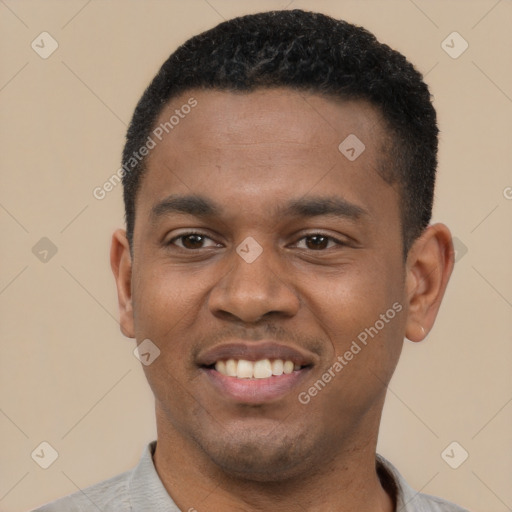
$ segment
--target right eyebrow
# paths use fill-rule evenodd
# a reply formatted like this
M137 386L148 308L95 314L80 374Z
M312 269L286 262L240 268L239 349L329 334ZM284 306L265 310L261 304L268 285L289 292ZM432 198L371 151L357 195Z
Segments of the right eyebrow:
M191 215L199 217L219 217L221 214L221 208L210 200L200 195L171 195L154 205L150 214L150 219L154 224L160 217L174 213L179 213Z

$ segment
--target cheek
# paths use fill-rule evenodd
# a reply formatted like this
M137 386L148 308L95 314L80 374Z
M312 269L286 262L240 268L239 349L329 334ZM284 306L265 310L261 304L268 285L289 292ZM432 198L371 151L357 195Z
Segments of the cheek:
M403 286L398 283L399 279L388 271L379 272L377 265L362 264L353 264L347 271L323 276L315 276L314 280L308 278L302 281L301 288L308 307L320 319L323 327L330 330L329 335L332 339L344 339L350 336L355 336L364 329L373 326L378 320L380 325L380 315L390 310L385 320L390 316L394 320L397 312L398 306L393 309L393 303L402 301Z
M314 286L315 293L310 293L308 306L331 343L332 347L332 354L326 364L326 371L340 356L343 369L335 373L345 376L336 380L340 382L349 379L343 384L358 395L365 392L357 382L365 382L373 388L381 386L382 381L387 383L395 367L402 348L405 322L405 308L403 302L403 288L398 266L395 272L390 272L389 268L384 272L380 270L383 264L365 265L359 269L322 280L316 279Z
M143 367L146 377L158 403L163 404L182 404L178 407L165 408L165 413L171 417L173 422L177 421L171 411L183 409L183 404L187 404L185 410L192 410L194 403L187 390L190 383L195 377L197 368L192 364L190 352L194 330L193 324L197 321L197 313L202 303L201 290L185 272L170 272L166 266L149 265L143 269L139 269L140 278L133 291L134 301L135 333L138 341L150 339L159 349L159 355L151 364Z
M201 297L203 292L200 285L188 274L184 272L170 272L165 266L153 267L148 266L141 272L139 272L140 278L133 290L134 304L135 331L137 339L151 338L158 345L162 345L172 338L175 348L179 345L180 333L191 326L202 303Z

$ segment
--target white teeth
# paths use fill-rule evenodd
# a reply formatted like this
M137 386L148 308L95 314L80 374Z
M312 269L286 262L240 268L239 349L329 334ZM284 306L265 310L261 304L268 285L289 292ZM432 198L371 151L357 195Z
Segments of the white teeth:
M269 359L263 359L265 360L260 360L254 363L253 367L253 372L254 378L260 379L265 378L272 376L272 367Z
M218 361L215 365L215 369L220 373L224 375L227 375L226 364L226 362L221 360L222 361Z
M283 374L283 368L284 364L282 359L277 359L272 362L272 373L273 375L278 376Z
M254 369L254 365L252 362L245 360L242 359L238 361L237 374L236 376L239 378L252 378L253 376Z
M286 374L290 374L293 372L294 368L294 363L291 361L288 360L284 362L283 373Z
M291 374L294 370L298 370L302 367L289 360L276 359L272 361L265 359L254 361L229 359L225 361L221 360L217 361L215 365L216 370L223 375L245 379L251 378L261 379L268 378L274 375L279 376L283 374Z
M227 376L236 377L237 375L237 361L233 359L228 359L226 362L226 374ZM222 372L216 367L217 371Z

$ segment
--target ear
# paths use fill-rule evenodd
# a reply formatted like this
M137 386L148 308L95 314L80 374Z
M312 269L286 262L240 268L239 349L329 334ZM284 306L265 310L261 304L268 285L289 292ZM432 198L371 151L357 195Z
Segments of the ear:
M431 329L435 320L450 277L454 267L454 251L451 233L445 225L438 223L428 227L423 233L413 244L408 254L406 266L406 286L408 310L405 335L411 341L415 342L422 341Z
M134 325L131 288L132 264L129 244L126 235L126 231L122 229L118 229L113 233L112 238L110 256L111 267L116 281L120 314L120 325L122 333L129 338L134 338Z

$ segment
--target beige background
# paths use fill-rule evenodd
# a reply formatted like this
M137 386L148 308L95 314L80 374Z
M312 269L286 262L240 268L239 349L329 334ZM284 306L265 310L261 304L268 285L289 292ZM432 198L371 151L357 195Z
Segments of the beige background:
M138 361L133 355L134 343L119 333L116 293L108 262L110 234L124 220L120 185L100 201L91 192L118 169L126 125L141 92L168 54L188 37L232 16L274 8L316 9L367 27L385 42L404 53L424 73L433 93L441 127L440 165L434 220L446 222L459 241L458 261L436 325L423 344L405 343L404 354L388 391L378 451L391 460L416 490L446 497L476 512L503 512L512 510L512 187L512 78L510 59L512 52L512 4L509 0L463 1L288 1L193 0L181 1L26 1L0 0L0 125L1 149L0 225L2 232L0 276L0 386L0 441L1 445L0 510L7 512L23 511L128 469L138 461L144 445L155 437L152 396ZM30 454L44 440L58 451L58 459L45 471L35 463ZM60 46L48 59L42 59L30 46L42 31L48 31ZM470 454L458 470L449 467L440 454L454 440ZM455 30L470 44L460 58L452 59L440 45ZM59 249L47 262L41 262L31 249L44 236Z

